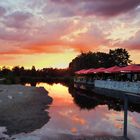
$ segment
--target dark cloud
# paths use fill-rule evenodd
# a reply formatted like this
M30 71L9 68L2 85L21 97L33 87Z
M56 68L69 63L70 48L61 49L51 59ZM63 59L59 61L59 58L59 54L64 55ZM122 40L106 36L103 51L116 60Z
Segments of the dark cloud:
M10 41L15 41L13 42L18 41L27 41L28 37L24 32L20 32L13 30L15 31L11 31L6 29L0 28L0 38L1 40Z
M3 26L0 26L0 38L1 40L10 41L27 41L27 40L29 36L29 35L26 34L28 30L28 27L31 27L29 20L31 19L33 15L31 13L25 12L17 11L15 12L14 12L10 14L5 15L2 17L1 18L1 25ZM8 29L11 28L13 29ZM19 31L20 28L20 33Z
M70 9L77 10L74 12L78 14L76 15L87 15L85 16L92 15L96 15L105 16L109 17L118 15L124 13L125 13L136 8L139 4L140 6L140 0L78 0L51 0L51 1L60 5L63 5L68 4ZM64 12L66 11L61 11ZM75 7L77 8L74 8Z
M34 16L31 14L31 13L19 11L17 11L13 13L6 16L5 17L5 18L3 22L6 26L14 28L18 28L19 29L25 27L27 25L27 21L32 17Z
M24 8L23 10L19 11L12 10L7 12L4 8L0 7L0 14L2 15L0 21L1 21L0 32L0 44L3 44L4 47L0 47L5 51L0 51L0 54L22 54L45 53L53 53L62 52L66 49L71 49L76 52L80 51L97 50L101 48L108 47L113 47L113 38L109 40L108 37L115 29L117 32L117 27L121 26L121 23L130 23L130 25L136 28L135 26L139 27L139 18L137 13L137 17L126 14L120 17L111 18L105 21L104 18L100 18L92 16L93 15L99 15L108 17L117 15L126 12L135 8L139 5L139 0L84 0L42 0L40 1L31 1L34 3L29 3L31 7L35 6L37 8L28 9ZM140 40L139 42L140 35L140 31L132 38L127 41L123 41L121 38L115 41L118 43L117 46L132 49L140 49ZM89 17L81 18L85 15L91 15L91 18ZM139 11L139 7L138 9L132 11L136 12ZM73 17L78 15L81 15L81 17ZM130 19L126 21L126 16ZM125 25L121 30L125 29ZM5 49L10 46L7 50ZM30 13L26 11L32 12ZM119 34L118 32L116 36ZM67 18L60 18L65 17Z
M86 5L86 3L84 7L83 5L84 13L87 15L93 14L102 15L109 16L113 16L123 13L128 12L128 11L133 9L139 5L140 4L140 0L123 0L119 1L113 0L108 0L107 2L104 0L96 0L93 2L88 2L90 3ZM95 7L94 5L95 3Z
M59 4L72 3L76 3L78 0L51 0L51 1ZM79 1L79 2L80 2L81 1Z
M1 6L0 7L0 16L2 16L7 12L5 8Z

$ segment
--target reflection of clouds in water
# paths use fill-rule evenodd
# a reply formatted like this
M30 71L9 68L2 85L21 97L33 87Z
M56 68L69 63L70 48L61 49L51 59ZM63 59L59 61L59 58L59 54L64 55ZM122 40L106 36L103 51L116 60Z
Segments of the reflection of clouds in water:
M71 131L73 133L77 133L77 128L72 128Z
M128 123L134 127L138 128L139 130L140 128L140 114L139 114L135 112L131 113L130 111L129 116L129 122Z
M50 121L40 129L37 130L29 134L19 135L17 136L19 140L45 140L49 137L51 137L51 139L56 139L62 134L84 135L90 136L95 135L103 135L101 134L115 135L119 136L123 135L122 125L123 121L123 112L119 112L112 110L108 110L108 106L106 105L98 105L93 111L93 109L89 111L87 110L80 110L78 106L77 105L73 103L73 99L71 95L68 92L67 88L59 84L56 85L56 84L48 88L52 91L48 94L53 97L54 100L52 105L51 105L49 110L49 114L51 117ZM139 133L140 127L139 129L140 121L140 114L136 113L129 113L128 131L129 136L135 140L139 140L140 135ZM46 89L48 86L46 83ZM131 137L134 136L135 138ZM58 92L56 90L57 88Z
M66 110L68 111L63 111L61 112L60 110L59 114L60 116L65 117L69 117L71 116L68 116L72 114L72 110Z
M123 127L123 119L124 115L123 117L123 112L110 112L110 113L105 115L105 116L108 121L111 121L109 122L113 124L115 128L122 129Z
M139 140L140 138L140 132L139 134L140 130L140 114L136 112L129 112L128 127L128 136L133 140Z
M67 112L66 109L62 108L61 109L55 108L57 110L61 110L61 112L57 111L53 111L53 115L51 112L51 119L49 123L39 130L34 131L36 132L31 133L31 135L39 135L42 137L53 135L67 134L88 135L94 135L99 134L97 135L104 134L117 134L117 133L119 131L118 130L113 128L115 127L106 119L105 120L103 119L107 110L107 107L105 106L101 106L98 108L97 106L96 111L81 111L77 108L75 108L72 112L68 110ZM121 135L121 131L119 134L117 135ZM54 107L53 108L54 110Z
M79 116L77 115L73 115L73 111L71 110L67 110L69 111L59 112L59 114L60 116L65 117L71 121L77 123L78 124L85 125L86 124L86 120L85 120Z
M50 106L55 107L64 107L62 106L66 107L73 106L73 101L69 100L70 99L63 100L63 98L58 97L60 98L55 98L55 100L54 100L52 105Z
M77 115L73 116L72 116L71 120L76 123L80 124L81 125L86 125L86 120L82 118Z

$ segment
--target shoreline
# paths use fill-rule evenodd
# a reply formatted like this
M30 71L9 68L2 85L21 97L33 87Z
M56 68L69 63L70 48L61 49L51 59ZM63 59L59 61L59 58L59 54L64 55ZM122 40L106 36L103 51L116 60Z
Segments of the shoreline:
M49 121L50 117L48 111L44 111L49 108L49 106L52 102L52 98L48 95L48 91L47 91L42 87L30 87L19 85L0 85L0 126L2 127L6 127L7 131L4 133L10 135L10 136L21 133L28 133L40 128ZM1 137L2 137L2 133L0 136Z

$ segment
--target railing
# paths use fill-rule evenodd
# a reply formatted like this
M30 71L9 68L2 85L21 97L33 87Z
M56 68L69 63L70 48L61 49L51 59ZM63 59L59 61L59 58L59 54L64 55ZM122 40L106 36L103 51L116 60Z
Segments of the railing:
M129 92L133 93L140 94L140 82L129 82L125 81L127 82L117 81L111 81L99 80L95 80L94 85L95 83L95 87L108 89L122 91Z

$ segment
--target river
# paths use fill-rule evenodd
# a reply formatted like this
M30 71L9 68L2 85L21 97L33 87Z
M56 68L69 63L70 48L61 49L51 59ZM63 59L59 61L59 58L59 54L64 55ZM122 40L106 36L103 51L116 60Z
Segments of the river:
M49 96L53 97L53 102L47 110L45 110L49 112L50 120L50 121L41 128L31 133L27 134L20 134L16 135L16 138L20 140L38 140L55 139L59 137L64 137L62 138L63 140L65 136L73 137L71 136L76 136L91 137L95 135L107 135L122 136L123 134L123 119L124 115L123 110L123 106L119 104L119 103L112 99L105 98L99 97L98 96L90 98L90 97L80 93L80 92L75 93L71 93L75 91L74 90L65 86L61 84L54 84L50 85L46 83L40 83L36 85L39 87L43 87L49 92ZM133 106L129 106L131 111L128 111L128 137L132 140L139 140L140 136L140 113L139 108L135 110Z

